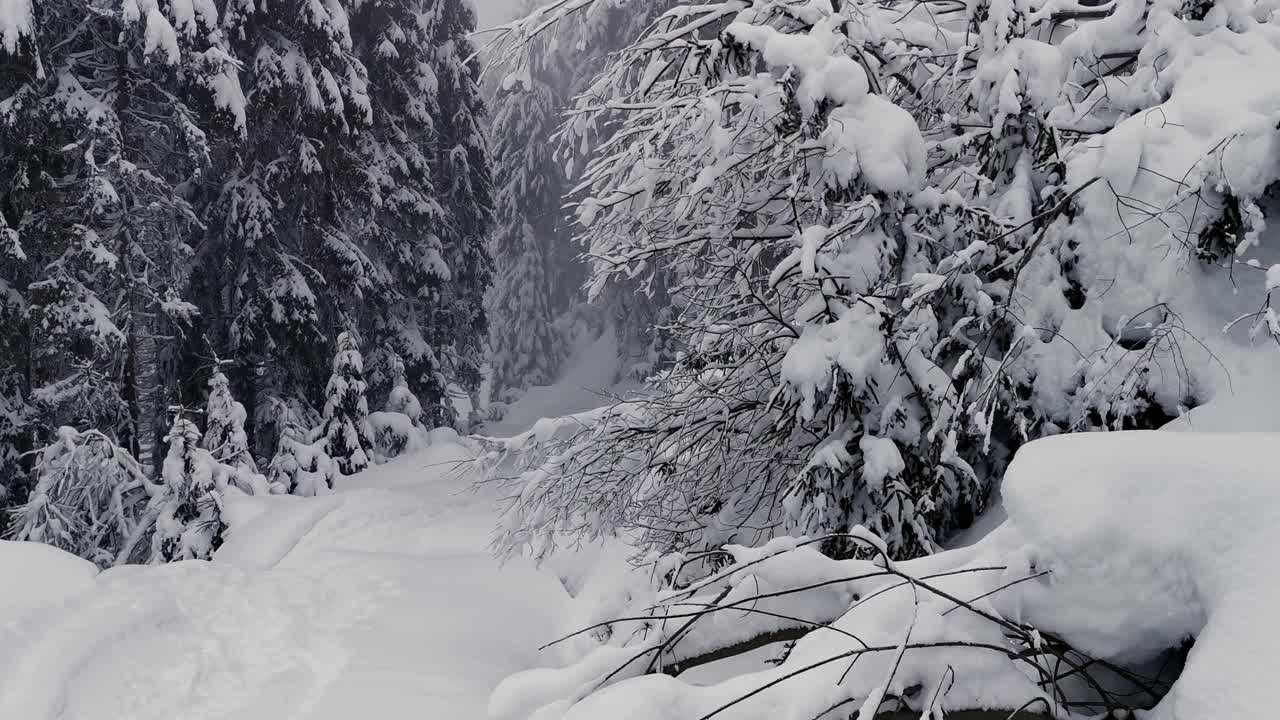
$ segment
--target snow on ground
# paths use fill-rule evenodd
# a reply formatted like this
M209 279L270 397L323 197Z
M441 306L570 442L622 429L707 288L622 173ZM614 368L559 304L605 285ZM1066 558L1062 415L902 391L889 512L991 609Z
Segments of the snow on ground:
M572 353L558 381L550 386L538 386L530 388L516 401L507 406L501 420L486 423L483 433L492 437L509 437L529 429L540 419L557 417L590 410L611 403L612 397L623 393L629 386L617 383L620 367L618 342L613 331L607 331L596 338L583 341Z
M534 656L568 598L554 577L517 560L500 567L486 551L496 497L471 492L467 447L447 431L436 431L431 448L349 479L334 495L314 498L240 496L228 499L229 535L214 561L113 569L99 574L90 564L44 545L0 543L0 574L14 584L0 593L0 718L79 720L233 720L430 718L468 720L484 718L488 693L504 675L547 661Z

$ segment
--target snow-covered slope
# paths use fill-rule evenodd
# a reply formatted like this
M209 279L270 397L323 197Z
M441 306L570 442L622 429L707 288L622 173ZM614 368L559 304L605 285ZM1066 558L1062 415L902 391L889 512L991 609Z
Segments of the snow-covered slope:
M228 499L229 536L213 562L185 562L153 567L122 567L97 574L92 565L44 545L0 543L0 577L8 579L0 596L0 718L87 720L252 720L381 718L483 719L488 692L505 674L537 664L533 656L567 597L553 576L516 561L500 567L486 552L495 497L471 492L465 444L449 432L436 431L431 448L352 478L331 497L239 497Z

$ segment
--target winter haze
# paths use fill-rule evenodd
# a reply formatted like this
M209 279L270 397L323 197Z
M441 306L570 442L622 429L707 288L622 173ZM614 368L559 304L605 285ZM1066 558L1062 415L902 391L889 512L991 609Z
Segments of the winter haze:
M489 28L509 21L514 18L522 7L531 4L526 0L471 0L478 16L477 26L482 29Z
M545 0L536 22L520 22L531 0L0 0L0 610L0 720L906 720L1275 720L1271 654L1280 641L1280 470L1280 14L1273 0Z

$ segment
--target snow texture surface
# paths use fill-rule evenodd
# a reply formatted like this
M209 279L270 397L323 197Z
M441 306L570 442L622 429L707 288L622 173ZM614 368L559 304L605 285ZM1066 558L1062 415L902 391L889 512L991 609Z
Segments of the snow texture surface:
M465 464L471 451L450 431L435 431L426 450L340 482L333 495L309 498L234 494L227 501L228 536L212 562L189 561L157 566L127 566L99 573L92 564L40 543L0 543L0 577L24 579L21 592L0 592L0 718L83 720L127 718L134 720L282 720L288 718L483 718L488 691L505 675L533 664L537 647L568 597L552 575L515 561L500 568L485 550L494 518L492 495L471 493Z

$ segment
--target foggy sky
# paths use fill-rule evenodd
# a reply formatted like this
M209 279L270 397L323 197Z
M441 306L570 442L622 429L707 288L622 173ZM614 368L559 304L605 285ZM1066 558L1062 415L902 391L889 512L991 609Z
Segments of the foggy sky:
M482 29L492 27L512 19L517 7L521 4L521 0L471 0L476 9L478 16L478 27Z

